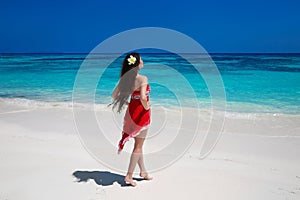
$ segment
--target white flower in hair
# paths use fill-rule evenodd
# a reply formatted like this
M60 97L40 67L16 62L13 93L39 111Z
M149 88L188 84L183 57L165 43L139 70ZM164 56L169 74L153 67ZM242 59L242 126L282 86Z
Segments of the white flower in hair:
M127 59L129 65L134 64L135 64L136 60L136 57L135 57L131 55L130 54L130 58Z

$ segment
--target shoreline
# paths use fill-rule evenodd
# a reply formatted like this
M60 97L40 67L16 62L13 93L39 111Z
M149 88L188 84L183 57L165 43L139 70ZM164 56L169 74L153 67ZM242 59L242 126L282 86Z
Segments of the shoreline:
M110 102L106 104L100 103L93 103L95 104L87 103L79 103L75 102L75 104L71 101L45 101L32 99L22 98L8 98L0 97L0 111L5 110L7 106L10 107L29 109L38 108L68 108L73 109L73 106L77 106L75 107L85 109L95 108L95 110L101 110L107 107ZM238 102L237 104L243 105L239 107L246 105L251 105L253 109L245 110L230 110L229 107L235 103L233 102L227 102L223 103L219 103L226 105L222 109L215 107L215 111L222 113L223 111L227 115L231 115L231 116L240 114L241 115L254 115L258 116L265 115L270 115L277 116L281 115L292 116L300 116L300 113L282 112L269 112L263 111L259 112L251 112L255 107L258 111L260 107L264 107L263 105L250 103L244 103ZM162 107L169 110L188 109L196 109L209 112L213 107L203 105L199 105L198 107L182 105L183 106L171 105L172 104L165 106L154 103L153 107L154 106L158 107Z
M125 174L102 165L86 151L77 135L74 125L72 109L68 108L43 108L39 107L22 112L19 106L20 112L15 112L0 114L0 122L1 130L0 139L1 143L0 147L1 171L0 175L1 199L54 199L65 199L69 198L76 199L135 199L140 198L149 199L170 197L174 199L193 198L199 195L206 199L283 199L300 197L300 171L298 167L300 163L298 153L300 149L299 126L298 116L292 121L293 127L288 123L290 137L282 137L286 128L280 127L278 122L267 118L263 122L259 117L255 122L247 123L247 118L243 119L232 118L230 122L226 117L224 130L217 144L211 153L205 159L199 159L199 148L202 141L196 140L181 158L171 165L153 173L154 181L139 181L136 188L122 186L122 179ZM146 139L145 152L159 144ZM103 119L109 120L111 111L104 111L100 113ZM108 123L106 128L114 130L112 124ZM128 190L134 190L134 196L128 195ZM131 140L126 149L131 149L133 143ZM176 112L169 113L170 117L176 117ZM145 155L146 165L150 167L152 163L147 163L147 155ZM102 149L103 154L109 153L107 149ZM138 177L138 171L136 166L135 177ZM126 167L129 160L123 160ZM122 162L120 156L116 162ZM171 178L180 174L180 178ZM12 106L6 109L16 109ZM260 136L256 133L265 133ZM118 132L116 138L120 138ZM155 117L162 120L160 116ZM154 120L154 130L156 125ZM191 109L189 113L193 114Z
M200 125L199 130L204 131L208 130L209 123L213 122L214 120L218 123L222 123L221 120L224 120L223 133L226 133L240 135L254 135L266 137L300 137L300 114L272 113L260 113L238 112L213 110L208 108L201 108L197 109L190 107L177 107L175 106L166 108L162 106L153 105L151 109L153 110L152 121L158 126L162 125L160 120L166 121L168 116L170 116L169 121L176 121L191 117L197 118ZM106 117L106 121L113 127L112 120L117 120L118 126L122 126L122 122L125 111L125 109L119 114L117 114L104 104L76 104L74 108L72 102L46 102L24 99L15 98L16 101L9 101L9 99L0 98L0 118L16 123L24 123L14 118L14 115L24 115L36 111L42 113L46 111L57 113L61 113L61 115L71 115L68 117L74 119L73 113L78 112L83 112L88 111L98 115L96 118L101 121L101 116L103 112ZM28 114L27 120L29 121L32 115ZM46 119L45 119L40 123L44 123Z

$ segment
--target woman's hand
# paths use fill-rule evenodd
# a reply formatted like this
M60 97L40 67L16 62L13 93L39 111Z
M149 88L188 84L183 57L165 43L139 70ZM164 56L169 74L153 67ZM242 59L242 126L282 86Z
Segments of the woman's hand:
M149 110L150 108L150 102L147 100L146 95L143 99L141 96L140 100L142 105L145 110Z
M149 110L150 108L150 103L148 101L146 106L143 106L145 110Z

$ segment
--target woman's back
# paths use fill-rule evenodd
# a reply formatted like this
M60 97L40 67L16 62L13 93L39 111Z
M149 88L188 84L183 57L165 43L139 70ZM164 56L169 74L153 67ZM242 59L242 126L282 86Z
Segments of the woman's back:
M140 91L142 86L148 83L147 81L147 77L142 75L137 75L136 80L135 78L134 91Z

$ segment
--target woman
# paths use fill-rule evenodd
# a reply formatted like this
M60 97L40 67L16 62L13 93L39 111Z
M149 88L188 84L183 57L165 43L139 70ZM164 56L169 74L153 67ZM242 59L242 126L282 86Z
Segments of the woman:
M134 52L127 55L124 60L122 66L119 83L114 90L112 94L113 102L113 109L117 107L117 111L120 113L124 105L128 105L124 119L123 129L122 133L122 137L119 143L118 148L118 154L123 150L124 145L130 138L134 138L135 142L133 151L131 155L128 171L125 177L125 182L133 186L136 186L136 182L134 182L132 177L134 169L137 162L140 169L140 176L147 180L152 180L153 178L149 176L146 170L144 165L142 148L147 132L148 128L150 124L150 106L149 97L150 89L147 77L139 74L139 69L143 68L143 61L138 53ZM127 101L130 97L130 102Z

